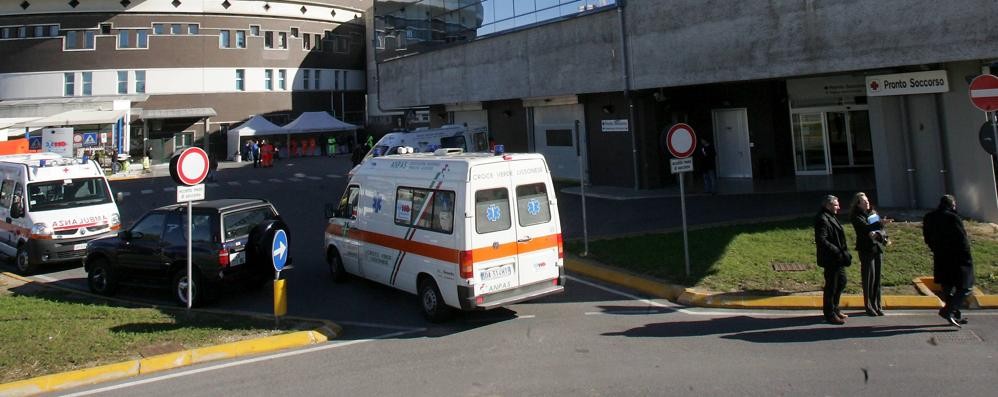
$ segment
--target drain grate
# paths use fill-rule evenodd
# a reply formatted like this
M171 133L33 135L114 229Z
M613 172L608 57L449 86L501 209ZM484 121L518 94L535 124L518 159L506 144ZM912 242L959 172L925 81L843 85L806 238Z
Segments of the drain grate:
M954 331L935 333L928 342L933 345L956 344L961 344L980 343L984 341L981 337L971 330L958 330Z
M811 264L799 263L781 263L773 262L772 265L774 271L779 272L795 272L812 270L815 266Z

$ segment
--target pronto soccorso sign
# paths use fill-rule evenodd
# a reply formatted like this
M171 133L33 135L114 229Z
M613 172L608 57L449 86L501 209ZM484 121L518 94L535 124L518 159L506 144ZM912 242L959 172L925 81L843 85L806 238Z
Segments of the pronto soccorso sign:
M867 96L883 96L906 95L933 93L941 93L949 91L947 75L945 70L918 72L884 75L866 76L866 90Z

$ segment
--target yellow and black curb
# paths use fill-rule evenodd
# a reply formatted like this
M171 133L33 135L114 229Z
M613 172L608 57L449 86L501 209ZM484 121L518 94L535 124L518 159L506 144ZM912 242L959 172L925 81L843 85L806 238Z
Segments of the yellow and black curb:
M218 360L234 358L324 343L335 338L342 333L342 326L326 320L288 316L283 319L321 323L323 325L313 330L302 331L163 354L90 368L42 376L0 385L0 397L15 396L23 396L56 391L103 382L125 379L129 377ZM196 309L195 312L260 316L260 313L252 313ZM0 275L29 283L35 281L9 273L0 273ZM54 286L47 286L90 296L96 296L85 292ZM100 299L109 299L101 295Z
M576 257L565 257L566 270L592 278L618 285L655 297L690 306L739 309L822 309L822 295L756 296L737 294L706 292L658 281L647 276L637 275L590 260ZM885 309L937 309L942 307L943 303L931 290L936 286L931 283L932 277L922 277L914 280L916 286L923 295L889 295L883 297ZM998 296L984 294L976 288L968 303L974 308L998 308ZM840 306L849 309L864 309L861 295L848 295L841 298Z

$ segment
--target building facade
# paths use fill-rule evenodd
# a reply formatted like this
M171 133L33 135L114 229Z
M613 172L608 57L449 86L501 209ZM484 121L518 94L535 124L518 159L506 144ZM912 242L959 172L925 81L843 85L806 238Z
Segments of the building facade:
M77 131L100 131L103 145L113 145L116 151L142 156L150 147L155 158L168 158L175 148L194 145L208 148L219 158L232 157L224 136L228 129L259 113L281 126L306 111L327 111L348 123L364 124L366 86L364 20L365 1L349 0L276 1L228 0L26 0L0 2L0 53L4 54L0 69L0 118L48 117L61 110L92 107L100 111L114 103L123 116L120 122L89 125L67 120ZM44 127L28 122L13 125L30 129Z
M847 2L809 1L636 0L608 2L572 1L534 2L535 8L520 11L517 1L485 0L485 21L496 22L502 9L506 21L560 7L562 14L502 31L480 31L469 43L454 43L378 62L376 72L382 108L428 107L432 121L485 124L507 149L545 152L556 176L585 179L592 184L647 189L674 184L662 133L677 122L689 123L699 136L716 143L718 177L745 180L788 179L799 184L848 178L873 177L879 207L933 208L943 193L955 193L963 213L979 219L998 221L998 207L993 160L980 146L979 133L987 115L972 106L967 93L971 78L990 71L998 56L998 28L986 23L998 13L992 1L867 0ZM587 165L579 175L575 146L587 155ZM583 139L571 139L577 129ZM381 17L376 1L375 18Z

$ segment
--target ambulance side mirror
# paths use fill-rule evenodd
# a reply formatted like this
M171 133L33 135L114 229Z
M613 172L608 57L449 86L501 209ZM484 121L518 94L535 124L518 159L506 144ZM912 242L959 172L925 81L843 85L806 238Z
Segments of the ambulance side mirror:
M337 207L333 204L329 203L324 204L325 216L327 218L331 218L338 217L339 215Z
M19 201L15 201L11 204L10 213L10 218L20 218L24 216L24 211L23 204Z

